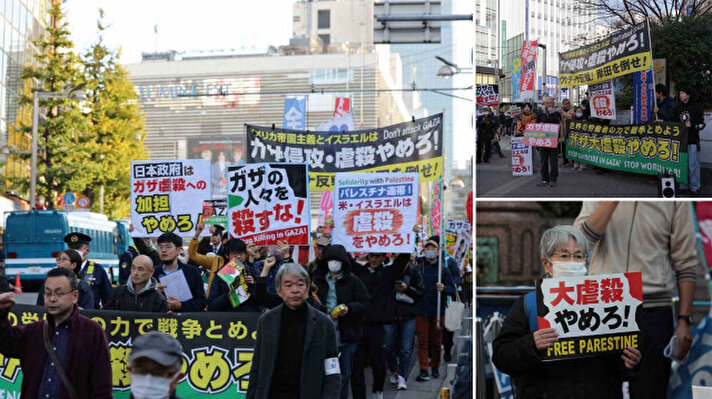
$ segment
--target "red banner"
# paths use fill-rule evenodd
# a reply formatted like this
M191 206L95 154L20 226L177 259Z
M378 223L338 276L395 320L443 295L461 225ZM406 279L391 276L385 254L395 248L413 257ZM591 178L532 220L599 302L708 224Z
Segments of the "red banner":
M523 144L531 146L551 148L557 148L559 131L559 124L539 123L530 123L525 128Z
M525 41L522 45L522 53L521 58L522 62L521 67L520 92L520 98L522 99L533 98L534 94L534 84L536 72L537 41L531 41L527 42Z
M702 243L705 258L708 268L712 268L712 202L697 202L695 206L698 226Z

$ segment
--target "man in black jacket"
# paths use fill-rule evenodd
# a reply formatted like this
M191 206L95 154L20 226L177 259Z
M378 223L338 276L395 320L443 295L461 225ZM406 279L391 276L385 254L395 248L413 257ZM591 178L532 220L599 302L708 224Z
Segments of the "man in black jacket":
M133 259L131 267L131 273L126 285L120 286L114 289L112 294L104 309L111 309L128 311L149 312L155 312L164 313L168 310L166 298L157 290L157 281L153 278L154 270L152 259L145 255L139 255Z
M540 183L537 183L537 186L546 186L550 185L552 187L556 186L558 175L558 148L554 148L538 147L541 155L541 173L542 179ZM554 99L549 96L544 96L544 108L537 116L537 123L560 124L561 119L561 115L558 110L554 107Z
M677 119L675 119L677 105L674 99L668 95L668 90L664 84L656 84L655 88L656 96L656 105L652 111L653 116L657 115L657 118L654 117L650 120L659 120L673 122Z
M689 190L692 196L697 196L701 187L700 174L700 161L699 156L700 146L699 131L704 129L705 125L703 117L703 110L701 105L697 102L692 100L692 93L689 88L682 86L679 92L681 102L676 109L675 120L683 123L688 130L688 180L689 184L681 184L680 188L683 192Z
M364 333L358 348L354 362L351 384L354 399L366 399L366 389L364 371L367 363L366 359L370 358L373 375L373 385L372 390L374 399L382 399L386 371L385 356L383 348L384 344L384 337L383 320L378 314L378 308L382 307L385 302L384 294L383 265L387 255L381 253L368 253L367 258L368 263L362 266L358 264L353 271L362 281L366 287L372 300L371 305L363 315Z
M326 307L336 327L340 353L339 359L342 385L340 395L340 399L347 399L353 362L357 347L363 333L362 315L370 305L370 298L367 290L362 281L351 272L354 262L342 245L331 245L324 251L322 259L315 275L315 283L317 287L317 297Z
M495 135L498 125L497 119L492 115L489 107L483 107L483 114L478 117L476 122L477 134L477 155L476 163L484 162L488 163L491 156L491 143Z
M384 348L386 355L387 365L392 374L390 383L397 384L397 390L406 390L408 373L416 329L415 317L417 313L416 304L424 298L425 290L422 275L416 264L411 263L410 254L399 254L390 266L384 268L383 275L383 283L384 291L382 297L386 299L381 309L385 333L385 344Z
M177 235L173 233L165 233L158 237L158 248L162 264L155 266L154 274L161 283L157 286L161 293L166 287L162 279L163 277L181 270L193 297L189 300L181 301L177 298L172 296L168 296L168 310L175 312L181 311L186 312L191 312L204 311L207 303L201 273L196 266L179 262L178 257L182 249L182 239Z

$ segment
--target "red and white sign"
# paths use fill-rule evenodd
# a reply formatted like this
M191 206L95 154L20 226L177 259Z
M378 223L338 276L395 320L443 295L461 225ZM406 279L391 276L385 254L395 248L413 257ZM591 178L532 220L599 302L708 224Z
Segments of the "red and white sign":
M537 41L525 41L522 45L521 61L522 59L521 67L520 90L520 99L522 100L534 98L534 94L536 67Z
M533 174L532 159L532 151L530 146L524 144L524 137L512 137L511 144L511 150L512 176L529 176Z
M523 143L524 145L550 148L557 148L558 144L559 130L559 124L541 123L531 123L526 126L524 134Z
M701 202L696 202L695 210L704 253L704 256L707 262L707 268L712 270L712 202Z
M89 198L86 196L80 196L76 201L77 207L81 209L88 209L91 203Z
M596 118L614 120L616 119L616 111L614 91L613 86L611 81L594 84L589 85L591 112L591 116Z
M335 226L332 232L332 244L342 244L348 252L373 252L412 253L415 247L415 235L413 228L417 222L419 173L337 173L335 177L334 194L334 220Z

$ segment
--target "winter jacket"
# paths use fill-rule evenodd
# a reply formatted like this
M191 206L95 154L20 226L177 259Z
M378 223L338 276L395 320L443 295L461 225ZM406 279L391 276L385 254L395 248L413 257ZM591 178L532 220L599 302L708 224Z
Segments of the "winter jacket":
M208 301L208 311L230 311L239 313L244 312L259 312L261 309L255 297L255 290L254 285L248 285L248 291L250 295L246 302L242 303L238 307L233 307L230 301L229 296L231 290L227 283L222 278L218 277L213 280L212 287Z
M675 115L675 121L678 121L684 124L686 121L690 121L691 126L688 129L688 145L693 144L700 145L699 136L699 131L705 128L702 106L698 103L689 100L687 103L682 103L678 104Z
M429 262L424 258L419 258L417 266L422 274L425 294L423 300L417 303L417 315L433 317L437 317L437 301L438 293L436 285L438 281L438 263L436 258L434 263ZM444 286L440 303L440 317L445 316L446 295L455 295L455 287L449 271L446 267L443 267L441 280Z
M677 283L696 280L695 270L699 261L697 257L695 230L692 218L692 210L689 202L621 202L617 207L605 231L598 231L587 220L598 206L599 202L585 202L574 224L586 235L593 251L589 265L590 274L606 274L642 271L643 294L646 305L656 304L669 306L672 297L676 290Z
M381 278L383 282L379 292L374 294L372 307L369 313L373 319L386 324L403 321L411 320L417 315L417 303L422 300L424 293L424 289L422 276L417 265L410 262L410 254L401 254L396 257L391 265L383 267ZM404 294L413 299L412 303L397 299L396 295L395 284L396 281L403 281L407 286Z
M200 270L196 266L179 262L176 270L182 270L193 297L189 300L181 302L182 307L181 312L200 312L204 311L207 304L205 293L203 286L203 280ZM164 270L165 265L161 264L154 267L154 276L160 281L161 277L165 276L166 274Z
M658 106L658 118L661 120L671 122L675 122L676 113L677 109L677 104L673 98L667 95L663 100Z
M547 112L544 110L538 114L536 119L536 123L541 123L560 124L561 120L561 115L557 109L552 109L551 112ZM561 131L558 132L561 134Z
M325 249L315 276L315 283L317 287L317 297L322 304L326 305L329 288L327 280L328 267L327 262L331 260L338 260L342 262L342 278L338 279L335 284L337 304L345 304L348 308L348 313L338 318L338 326L341 343L358 343L363 335L363 324L361 319L365 311L370 307L371 299L364 284L356 275L351 272L355 263L342 245L331 245Z
M536 348L524 308L524 300L521 296L511 308L493 345L492 361L500 371L511 376L514 382L517 398L552 398L573 399L602 398L613 399L622 397L621 385L623 381L633 379L637 372L625 368L619 354L567 360L543 362L541 354Z
M527 125L531 123L536 123L537 121L537 115L533 112L528 113L530 114L526 114L522 113L521 120L518 127L517 132L518 130L518 135L523 135Z
M370 306L363 315L362 320L376 323L383 322L382 317L377 317L381 309L386 300L383 295L386 295L384 273L385 267L382 265L374 269L367 264L365 265L354 265L354 274L358 276L364 284L371 299Z
M494 138L498 126L498 122L496 118L492 115L482 115L477 118L476 124L477 130L477 136L478 140L490 140ZM490 120L489 124L485 123L485 118Z
M156 290L157 282L152 276L145 286L137 293L134 288L133 283L130 278L126 284L115 288L107 304L103 309L107 309L142 312L153 312L164 313L168 311L166 298Z

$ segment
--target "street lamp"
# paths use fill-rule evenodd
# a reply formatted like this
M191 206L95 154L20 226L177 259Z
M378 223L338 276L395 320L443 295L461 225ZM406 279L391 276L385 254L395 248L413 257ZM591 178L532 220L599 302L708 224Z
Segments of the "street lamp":
M464 72L472 72L472 68L465 67L463 68L459 67L458 65L439 56L434 57L445 64L438 71L436 75L445 78L450 78L457 74Z
M33 101L33 113L32 136L31 161L30 209L34 211L36 203L36 191L37 169L38 135L39 105L39 99L58 98L70 98L80 100L86 100L86 94L80 89L85 85L82 84L69 90L58 92L44 92L38 91L34 92Z

